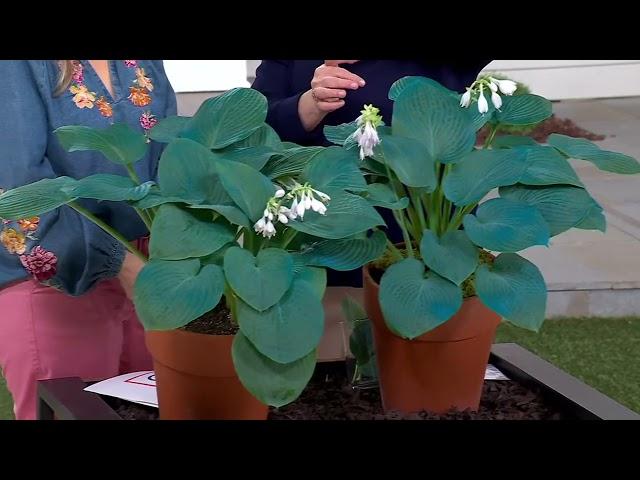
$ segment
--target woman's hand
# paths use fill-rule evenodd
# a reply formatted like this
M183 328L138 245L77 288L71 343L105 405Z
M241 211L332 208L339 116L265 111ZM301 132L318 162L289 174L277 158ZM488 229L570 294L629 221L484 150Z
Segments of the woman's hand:
M298 113L305 130L310 131L317 127L326 115L344 106L348 90L355 90L365 85L365 81L360 77L339 66L343 64L353 64L358 60L325 60L324 64L316 68L314 76L310 83L311 88L301 96L298 106Z
M128 298L133 302L134 294L134 285L138 275L141 270L145 265L143 260L129 252L127 252L120 272L118 276L120 283Z

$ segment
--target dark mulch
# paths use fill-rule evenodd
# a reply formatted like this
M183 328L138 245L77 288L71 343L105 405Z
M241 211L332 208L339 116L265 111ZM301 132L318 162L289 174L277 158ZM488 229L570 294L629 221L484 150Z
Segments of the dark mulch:
M230 312L225 303L224 297L215 308L201 317L184 326L182 330L198 333L214 335L235 335L239 329L238 325L232 320Z
M499 420L553 420L567 418L562 412L548 402L536 391L528 389L513 381L485 381L480 407L477 412L465 411L453 411L447 414L437 415L424 412L410 415L406 415L390 412L385 414L382 409L379 391L375 388L366 390L352 390L343 369L334 369L330 372L315 375L299 399L291 404L278 409L272 408L269 415L269 420ZM135 404L117 399L103 397L124 420L156 420L158 416L158 409Z
M540 143L545 143L549 135L554 133L561 134L577 138L584 138L591 141L600 141L605 139L606 135L597 134L584 129L579 126L570 119L565 119L552 115L550 118L535 127L533 131L525 134ZM477 140L477 144L483 144L488 134L488 130L484 128L478 133ZM499 131L497 136L506 134L508 133ZM519 133L511 132L507 132L513 135L519 135Z

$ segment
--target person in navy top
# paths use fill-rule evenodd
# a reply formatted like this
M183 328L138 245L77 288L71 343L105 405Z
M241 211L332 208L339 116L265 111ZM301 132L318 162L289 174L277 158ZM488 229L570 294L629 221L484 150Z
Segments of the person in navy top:
M256 77L252 87L264 94L268 101L267 121L283 140L306 146L330 146L323 134L324 125L337 125L354 121L365 104L372 104L378 108L386 124L391 124L393 102L388 98L388 91L394 82L406 76L421 76L433 79L452 90L461 92L474 81L479 73L492 60L431 61L427 60L263 60L256 72ZM347 286L358 287L362 285L361 271L337 272L328 270L328 282L329 286ZM393 242L402 242L401 232L389 210L380 210L388 226L388 234Z

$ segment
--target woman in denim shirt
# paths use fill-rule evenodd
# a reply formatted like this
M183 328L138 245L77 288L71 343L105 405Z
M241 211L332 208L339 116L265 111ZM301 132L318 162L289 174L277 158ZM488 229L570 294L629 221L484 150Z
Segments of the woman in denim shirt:
M68 207L64 206L51 213L17 222L0 221L0 365L14 400L16 419L34 419L36 415L36 380L78 375L86 379L99 379L133 371L151 369L152 363L144 344L144 334L129 298L141 262L104 231ZM123 166L113 164L97 152L65 152L53 131L59 126L82 125L103 129L114 123L126 123L141 132L148 132L159 119L176 113L175 94L165 74L162 61L128 60L34 61L0 61L0 188L7 190L45 178L68 176L79 179L96 173L127 174ZM141 247L148 232L134 210L120 203L87 201L83 205ZM142 182L154 179L162 146L151 141L146 156L134 166Z

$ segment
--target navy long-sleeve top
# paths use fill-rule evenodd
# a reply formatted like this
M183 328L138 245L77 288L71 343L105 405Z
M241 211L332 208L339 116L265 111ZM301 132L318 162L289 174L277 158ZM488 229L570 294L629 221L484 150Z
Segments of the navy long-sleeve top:
M109 64L113 95L106 88L87 60L76 61L72 82L61 95L55 93L60 71L57 62L49 60L0 61L0 189L7 190L45 178L67 176L79 179L93 174L104 173L128 176L124 166L113 164L99 153L92 151L66 152L53 131L60 126L77 125L105 128L114 123L126 123L142 133L163 117L176 114L176 100L174 92L165 74L162 61L128 60L113 60ZM115 276L120 270L125 252L124 247L104 231L69 207L64 206L40 217L13 221L0 219L0 288L32 276L73 295L83 294L102 279ZM81 201L82 205L131 240L147 235L146 227L132 208L121 203L111 202ZM154 180L162 145L152 141L145 156L135 164L135 170L142 181Z
M338 125L356 120L365 104L372 104L380 109L384 120L387 125L391 124L392 102L387 96L392 83L405 76L425 76L437 81L449 89L461 92L475 80L479 73L491 60L474 60L445 63L441 61L393 60L362 60L354 64L340 66L365 79L366 85L354 91L348 89L344 107L328 114L318 126L311 133L305 130L298 115L298 102L301 95L310 89L310 84L316 68L322 64L324 60L263 60L256 72L256 77L252 86L267 97L269 104L267 122L273 127L283 140L305 145L328 145L322 132L325 125Z

